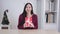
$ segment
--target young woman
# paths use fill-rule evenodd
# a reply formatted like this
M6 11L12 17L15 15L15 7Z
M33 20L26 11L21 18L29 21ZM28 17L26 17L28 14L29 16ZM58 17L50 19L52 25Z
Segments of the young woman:
M23 12L19 17L18 25L18 29L38 29L38 22L37 15L33 13L33 7L31 3L26 3L25 7L24 8Z

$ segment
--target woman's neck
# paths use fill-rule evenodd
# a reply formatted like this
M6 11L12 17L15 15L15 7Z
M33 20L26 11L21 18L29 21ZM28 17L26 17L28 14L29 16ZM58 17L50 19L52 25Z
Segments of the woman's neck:
M32 16L31 13L27 13L27 17L31 17Z

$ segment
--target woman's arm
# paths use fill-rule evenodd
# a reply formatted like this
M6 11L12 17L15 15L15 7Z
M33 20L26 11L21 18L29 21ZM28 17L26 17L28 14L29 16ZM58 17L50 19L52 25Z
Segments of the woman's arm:
M33 18L34 29L38 29L38 20L37 15L34 15Z
M18 29L23 29L23 25L21 25L22 19L22 15L19 16L18 25Z

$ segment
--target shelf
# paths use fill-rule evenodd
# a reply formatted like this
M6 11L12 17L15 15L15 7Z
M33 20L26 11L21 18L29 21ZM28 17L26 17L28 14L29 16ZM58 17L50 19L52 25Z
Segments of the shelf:
M57 12L49 11L51 12L45 12L46 18L46 23L55 23L56 15Z

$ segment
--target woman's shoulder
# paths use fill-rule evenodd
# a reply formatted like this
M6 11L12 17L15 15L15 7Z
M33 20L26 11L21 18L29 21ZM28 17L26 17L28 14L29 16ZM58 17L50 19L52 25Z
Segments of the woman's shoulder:
M21 13L19 17L23 17L23 15Z
M33 17L37 17L37 15L35 14L33 14Z
M35 14L33 14L33 16L38 16Z

